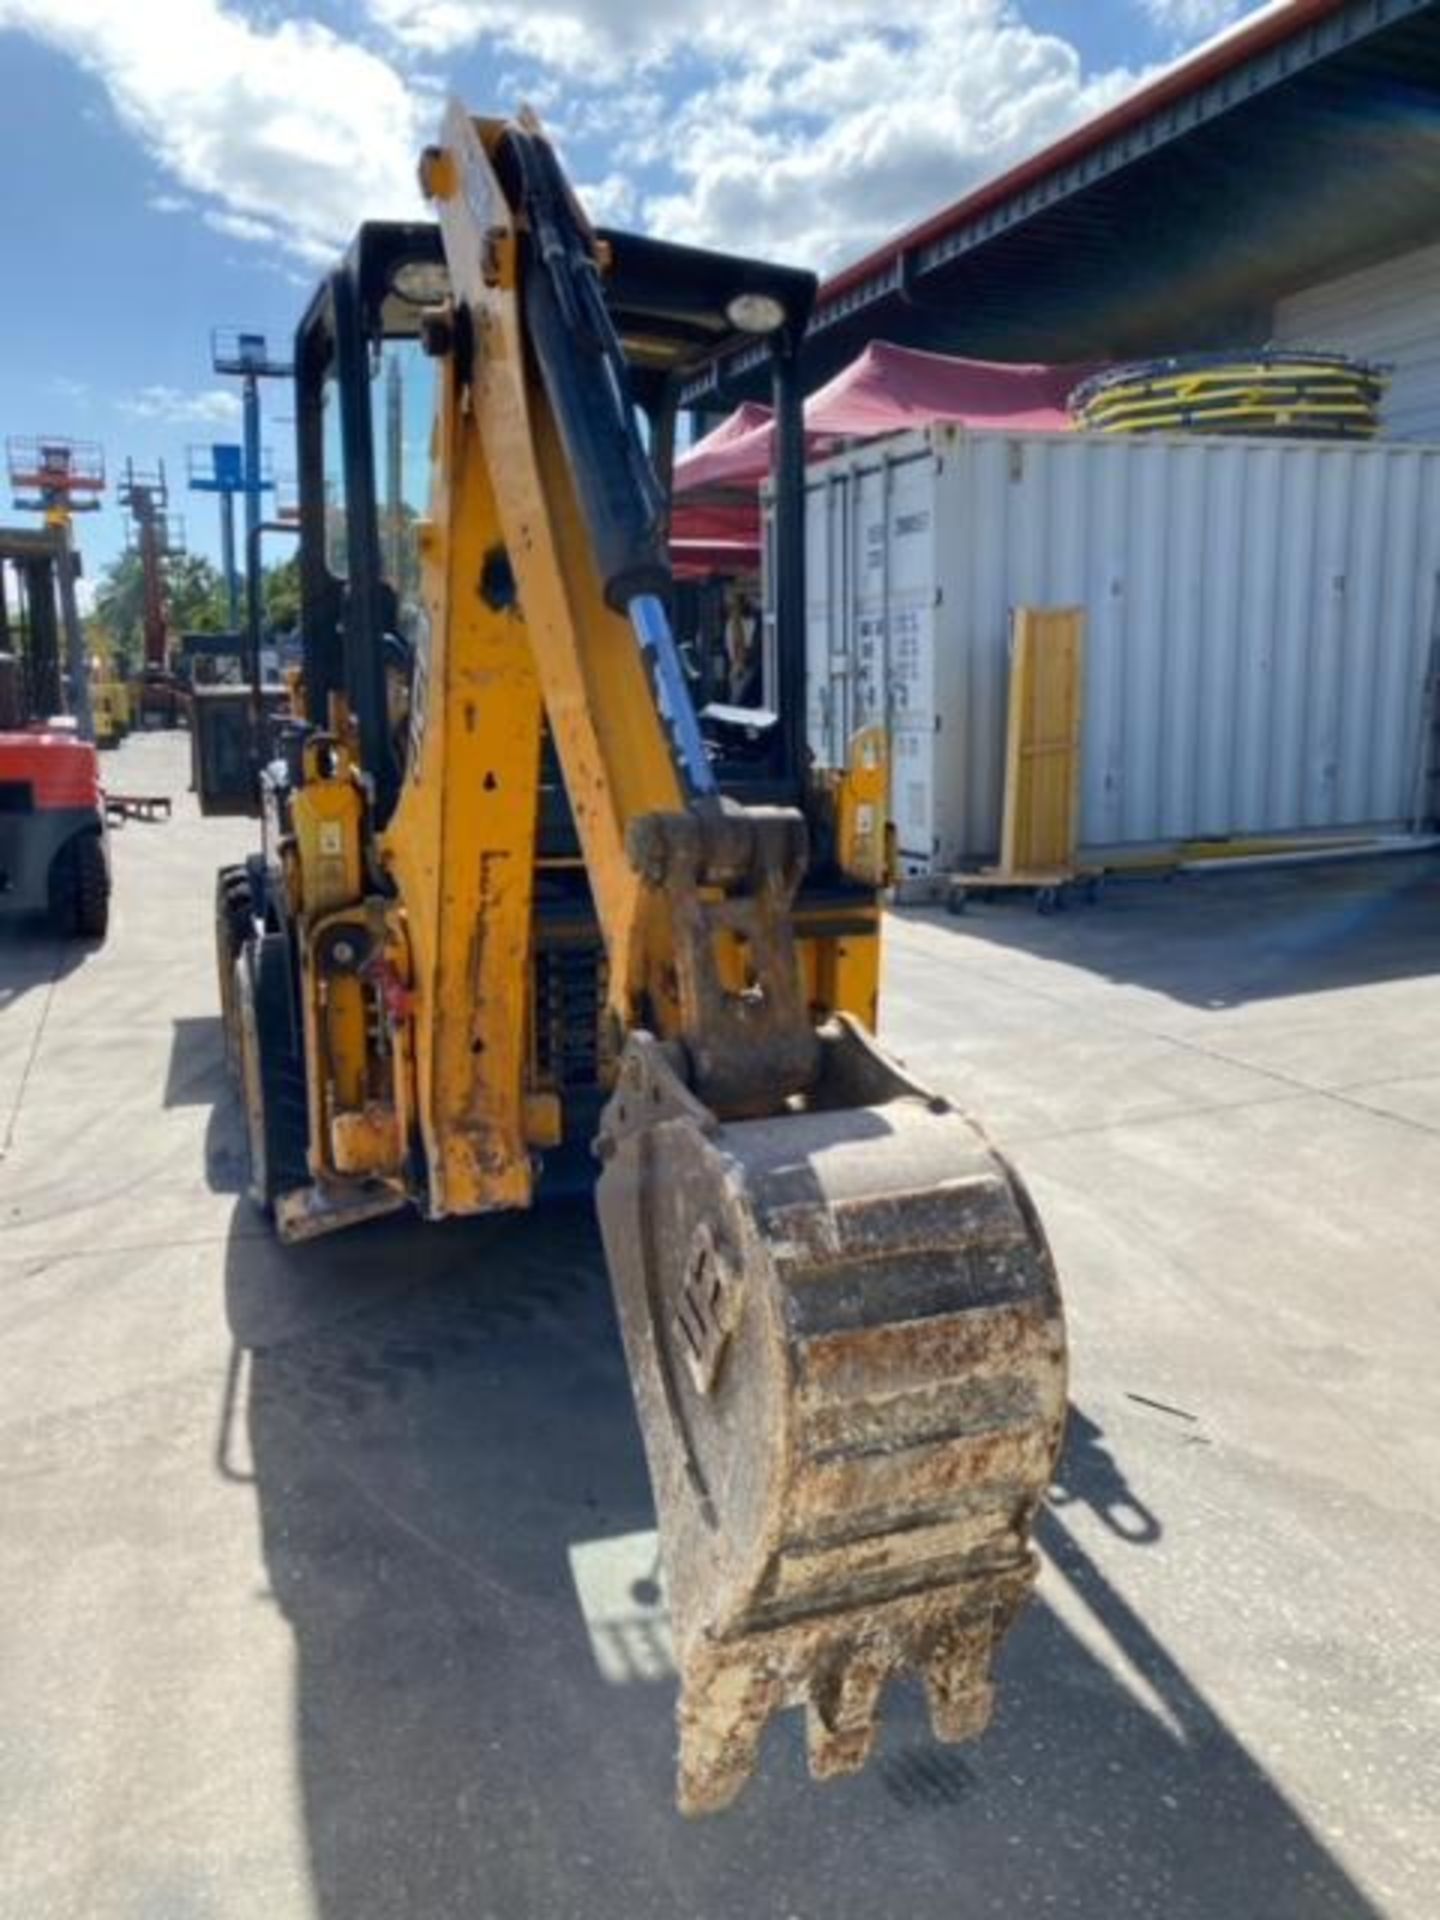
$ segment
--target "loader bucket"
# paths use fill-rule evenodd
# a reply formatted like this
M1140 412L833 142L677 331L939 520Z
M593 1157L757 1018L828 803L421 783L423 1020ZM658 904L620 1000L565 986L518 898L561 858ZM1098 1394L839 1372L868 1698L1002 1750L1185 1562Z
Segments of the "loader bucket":
M1065 1332L1052 1260L1021 1182L968 1120L912 1082L844 1017L821 1030L821 1070L812 1092L772 1117L723 1123L687 1090L680 1056L644 1033L630 1036L600 1133L599 1213L653 1485L680 1681L678 1802L687 1814L722 1809L750 1777L764 1724L782 1706L804 1705L810 1770L818 1778L858 1770L870 1753L883 1686L903 1668L922 1674L936 1738L954 1742L981 1733L990 1715L992 1657L1035 1576L1029 1531L1059 1451L1066 1400Z

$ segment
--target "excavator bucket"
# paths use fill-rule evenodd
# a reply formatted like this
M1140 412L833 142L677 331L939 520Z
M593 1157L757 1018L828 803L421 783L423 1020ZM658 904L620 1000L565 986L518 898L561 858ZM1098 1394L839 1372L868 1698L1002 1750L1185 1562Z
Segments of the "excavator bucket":
M765 1723L781 1707L804 1705L810 1770L817 1779L858 1770L870 1753L883 1686L903 1668L921 1673L937 1739L957 1742L982 1732L991 1712L993 1655L1035 1576L1029 1530L1059 1452L1066 1400L1065 1336L1054 1269L1037 1217L1017 1176L964 1116L911 1081L844 1016L820 1030L820 1071L810 1091L771 1117L722 1122L687 1089L678 1054L647 1034L631 1034L601 1127L599 1212L654 1489L680 1685L678 1801L687 1814L724 1808L749 1778Z

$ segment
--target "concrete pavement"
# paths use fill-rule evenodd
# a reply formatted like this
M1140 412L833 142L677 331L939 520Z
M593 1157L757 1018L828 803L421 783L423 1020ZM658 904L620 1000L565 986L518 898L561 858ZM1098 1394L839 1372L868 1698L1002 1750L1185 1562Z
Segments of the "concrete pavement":
M1166 1920L1432 1920L1440 1868L1440 1386L1440 862L1418 860L1113 887L1101 905L1043 921L1018 903L892 921L884 1031L917 1069L979 1110L1035 1188L1067 1286L1075 1353L1071 1441L1045 1526L1042 1588L1004 1658L998 1723L977 1747L932 1747L917 1692L898 1689L870 1772L822 1790L807 1784L794 1716L771 1729L759 1779L730 1815L687 1825L670 1810L673 1690L648 1534L653 1518L596 1236L584 1206L440 1229L393 1222L302 1251L276 1248L239 1194L244 1156L213 1011L210 874L250 842L246 823L200 823L183 794L173 822L117 834L117 915L105 949L69 953L34 931L0 940L0 1909L28 1920L393 1920L918 1916L1164 1916ZM143 736L112 761L116 785L183 788L183 739Z

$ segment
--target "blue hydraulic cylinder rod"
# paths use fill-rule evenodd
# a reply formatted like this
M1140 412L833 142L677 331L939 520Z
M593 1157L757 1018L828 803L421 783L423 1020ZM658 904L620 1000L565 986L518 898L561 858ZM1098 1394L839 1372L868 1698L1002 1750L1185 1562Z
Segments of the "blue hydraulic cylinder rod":
M628 602L629 618L647 664L661 714L690 798L716 795L718 787L663 601L653 594L638 594Z

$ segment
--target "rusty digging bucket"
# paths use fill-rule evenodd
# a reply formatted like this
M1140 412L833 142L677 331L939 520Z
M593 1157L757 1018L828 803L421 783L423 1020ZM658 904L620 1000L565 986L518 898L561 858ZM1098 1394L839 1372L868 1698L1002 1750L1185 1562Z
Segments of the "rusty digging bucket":
M1029 1530L1059 1452L1066 1401L1065 1335L1057 1279L1041 1227L1019 1178L967 1118L911 1081L854 1022L842 1017L821 1030L821 1072L810 1094L772 1117L723 1123L687 1090L680 1055L644 1033L630 1036L600 1132L599 1213L651 1475L680 1680L678 1802L688 1814L724 1808L750 1777L764 1724L780 1707L804 1705L810 1770L818 1779L859 1769L870 1754L884 1683L905 1667L922 1674L936 1738L957 1742L982 1732L992 1711L991 1660L1035 1577Z

